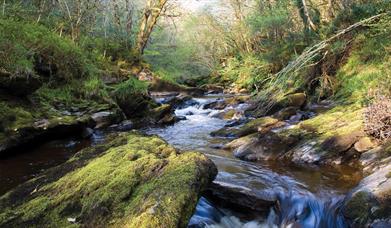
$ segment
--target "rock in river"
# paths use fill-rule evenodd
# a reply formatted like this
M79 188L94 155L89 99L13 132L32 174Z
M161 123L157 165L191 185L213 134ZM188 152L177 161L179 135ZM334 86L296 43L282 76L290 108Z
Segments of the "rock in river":
M254 211L265 214L269 212L270 208L275 204L277 199L272 195L257 193L248 188L227 183L219 182L216 181L210 184L206 192L206 196L210 199L216 202L220 205L224 205L226 207L245 210L246 211Z
M351 191L344 204L343 213L346 218L350 219L352 223L352 227L391 227L391 220L390 222L391 214L391 164L385 164L379 169L361 181L358 187ZM380 225L380 221L384 226L375 226Z
M186 226L197 204L200 194L215 177L217 170L213 163L205 156L196 152L187 152L179 153L161 139L157 137L146 137L133 132L110 136L106 143L82 150L64 164L48 170L41 175L9 192L0 198L0 227L27 227L32 225L38 227L182 227Z
M211 133L212 136L229 137L241 137L260 131L260 132L264 132L269 130L276 126L279 122L280 121L271 117L263 117L261 118L255 119L250 121L244 125L240 127L225 127L219 130L215 131Z
M269 132L264 134L260 133L256 133L251 135L240 138L226 145L225 149L226 148L234 149L234 156L239 158L243 160L253 161L262 160L268 160L275 159L286 152L291 148L299 141L300 137L297 135L282 135L273 132Z

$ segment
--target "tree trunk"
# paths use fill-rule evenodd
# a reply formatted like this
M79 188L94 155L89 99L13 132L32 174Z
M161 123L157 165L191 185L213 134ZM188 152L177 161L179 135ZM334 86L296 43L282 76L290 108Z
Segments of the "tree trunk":
M168 0L148 0L147 4L144 10L143 15L141 19L140 25L140 29L136 39L136 50L141 56L144 52L144 50L147 44L151 34L157 22L159 17L165 9L165 6Z
M307 24L309 28L309 29L314 31L316 30L316 26L313 22L311 18L311 16L309 12L306 0L302 0L302 2L303 12L306 18Z
M132 31L133 25L133 6L130 0L126 0L126 8L127 12L126 17L126 30L127 36L130 36Z
M329 21L333 20L331 19L334 18L334 0L328 0L328 21Z
M6 4L6 0L3 0L2 14L4 17L5 15L5 10Z
M119 31L120 31L121 25L121 20L119 10L119 6L117 0L112 0L113 4L114 21L118 30Z

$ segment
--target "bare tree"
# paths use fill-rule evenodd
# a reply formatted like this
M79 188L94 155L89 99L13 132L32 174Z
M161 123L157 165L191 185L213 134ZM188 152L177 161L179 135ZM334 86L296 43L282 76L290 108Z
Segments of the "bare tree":
M307 25L309 29L314 31L316 30L316 26L313 22L311 18L311 17L308 7L306 0L301 0L302 2L303 12L305 19Z
M136 45L135 49L139 54L143 54L145 48L147 44L153 30L157 22L159 17L164 13L166 4L167 4L168 0L147 0L146 6L144 9L141 20L140 19L139 31L137 35L136 41Z

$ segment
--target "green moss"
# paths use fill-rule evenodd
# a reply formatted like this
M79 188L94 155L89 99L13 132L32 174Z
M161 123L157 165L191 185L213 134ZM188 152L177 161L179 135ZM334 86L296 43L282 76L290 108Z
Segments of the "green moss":
M78 47L70 40L60 36L46 28L35 23L29 23L7 19L0 19L0 66L6 70L12 72L30 72L34 71L35 60L39 59L45 64L52 65L55 69L53 73L56 77L64 79L78 78L90 75L97 71L95 66L87 59L82 50Z
M229 127L228 128L226 127L211 133L211 134L215 136L230 137L242 137L260 131L262 131L263 128L267 128L271 127L279 122L278 120L271 117L263 117L261 118L255 119L238 128L234 127L233 128Z
M0 102L0 131L6 132L10 131L14 131L17 129L19 129L24 127L31 126L33 119L34 119L33 114L22 107L15 106L13 107L4 102Z
M240 137L243 136L259 131L260 129L269 127L279 122L278 121L278 120L271 117L262 117L251 121L238 129L235 134Z
M294 127L281 130L276 133L279 137L283 139L292 138L296 138L298 139L308 135L307 133L303 131L300 127L296 126L294 126Z
M391 82L391 55L390 51L391 43L389 38L390 32L389 30L384 30L384 32L376 34L370 32L358 36L355 41L352 52L346 63L341 68L337 73L337 78L339 82L336 97L337 99L352 102L364 103L371 99L371 95L370 92L380 88L384 94L385 93L389 92L387 87Z
M21 202L5 205L0 203L0 225L9 224L20 225L32 222L38 227L42 225L49 226L63 227L71 225L66 219L75 217L77 222L76 226L103 226L116 227L120 226L133 227L185 227L197 203L200 191L204 188L215 174L212 163L204 156L198 153L192 152L177 154L176 150L157 137L146 137L135 134L121 135L127 141L124 145L110 148L99 157L91 160L87 165L70 172L53 183L45 184L39 187L37 192L19 199ZM7 202L9 194L0 198L0 202ZM13 218L7 218L9 214L13 214Z
M230 105L234 105L242 103L244 103L250 100L250 96L243 95L245 96L236 96L227 98L223 101L228 105L226 106Z
M369 218L370 212L371 209L373 205L371 203L371 197L370 193L362 191L359 192L354 194L352 198L348 200L344 208L344 215L349 218L353 220L355 220L356 223L361 224L365 224Z
M128 95L141 94L145 94L147 93L148 85L147 83L143 81L139 81L138 79L132 77L126 81L116 86L114 93L116 98L119 99L123 100L128 98L130 96Z
M233 110L229 110L225 112L224 111L222 118L226 120L232 119L236 113L236 111L232 109Z
M348 134L352 132L363 131L364 126L363 113L363 108L361 108L357 105L352 105L348 106L338 106L311 119L301 122L300 127L306 130L317 133L317 135L320 139L324 139L335 136L340 136Z

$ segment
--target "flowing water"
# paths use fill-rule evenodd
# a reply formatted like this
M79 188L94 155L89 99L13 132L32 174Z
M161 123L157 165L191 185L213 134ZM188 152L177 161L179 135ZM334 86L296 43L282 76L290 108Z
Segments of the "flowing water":
M242 227L246 228L259 227L346 227L347 225L339 212L341 201L345 193L357 184L358 180L355 170L346 167L336 168L300 166L281 162L271 162L255 163L242 161L233 157L232 152L216 149L216 145L226 144L230 139L210 137L210 132L217 130L226 125L227 121L212 117L218 110L203 109L203 105L222 97L206 97L194 99L196 104L189 107L176 110L177 116L186 116L187 119L168 127L147 129L146 133L159 135L175 147L181 150L197 150L207 155L216 165L219 171L215 181L222 184L251 190L257 194L269 197L278 201L278 205L267 209L271 212L266 217L255 212L235 210L235 208L226 208L215 204L205 197L201 198L197 206L196 211L190 222L188 227L220 227L233 228ZM50 142L27 153L22 153L15 157L0 160L0 195L21 183L36 176L46 169L64 162L79 150L92 144L101 142L104 134L96 132L91 140L69 139ZM235 109L244 109L246 105L238 105Z
M278 207L270 208L269 216L261 216L254 213L223 208L202 197L199 202L195 213L190 222L189 227L225 227L229 228L244 227L347 227L346 223L339 211L341 202L347 191L356 185L360 175L348 167L332 168L307 167L279 162L271 162L255 163L242 161L233 157L232 152L216 149L216 145L221 145L229 141L229 139L211 137L209 133L223 127L228 122L213 117L217 110L203 109L203 105L217 99L216 96L196 99L198 105L176 110L176 114L180 116L186 116L187 119L169 127L148 130L148 134L157 134L180 150L196 150L202 152L212 159L219 171L215 181L221 184L249 189L260 195L269 197L278 201ZM240 106L236 109L245 108Z

